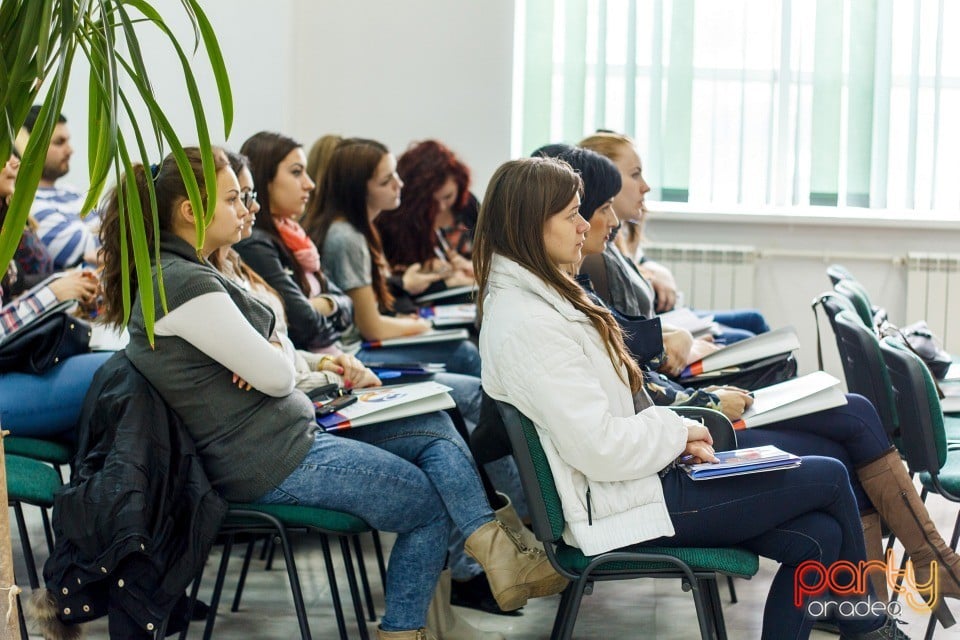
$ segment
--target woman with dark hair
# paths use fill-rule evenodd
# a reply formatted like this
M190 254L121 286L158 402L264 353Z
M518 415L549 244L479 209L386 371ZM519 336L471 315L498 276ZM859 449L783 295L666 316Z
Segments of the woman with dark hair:
M673 274L664 266L646 259L642 254L641 242L647 215L645 196L651 189L644 179L641 161L634 142L625 135L603 131L585 138L578 145L603 155L613 161L620 172L623 186L616 198L616 207L623 224L615 241L593 268L600 269L599 262L603 262L611 277L611 292L620 311L649 317L674 308L677 291ZM769 330L765 317L756 309L735 309L703 312L712 315L719 325L718 340L725 343L732 343ZM635 283L632 295L626 295L616 283L626 279Z
M74 432L86 392L97 369L113 353L103 352L77 355L63 361L41 375L16 372L0 373L0 424L15 436L58 437L74 440ZM17 270L16 261L12 261L5 271L0 291L4 303L0 309L0 340L22 327L47 310L66 300L75 300L90 308L94 305L98 283L96 276L92 271L73 270L56 277L46 279L25 290L15 284L24 275ZM5 219L20 165L19 157L13 153L0 172L0 225ZM10 284L20 295L10 295Z
M903 543L912 560L916 576L921 584L927 583L932 573L930 563L937 562L938 593L947 597L960 597L960 559L940 536L884 429L875 408L862 396L847 393L846 405L739 432L737 441L741 447L772 445L798 455L831 457L841 461L847 469L861 517L867 554L870 560L884 561L880 522L881 516ZM582 250L584 258L601 253L618 221L614 208L615 197L620 190L619 172L610 159L586 149L571 148L557 155L579 173L583 181L582 215L590 224ZM656 405L682 406L703 405L720 410L734 422L753 401L748 391L734 387L708 387L703 390L687 389L655 372L643 370L644 386ZM593 290L589 278L581 274L575 278L596 305L607 306ZM886 579L874 573L876 594L886 601Z
M457 158L453 152L438 141L427 140L413 145L397 160L397 173L404 184L401 205L392 211L384 211L374 221L382 240L385 258L395 274L402 274L412 265L420 265L427 271L444 273L441 285L433 285L426 291L431 292L449 287L473 284L473 271L469 259L472 243L472 224L468 227L462 217L471 201L469 168ZM407 292L415 295L420 292Z
M356 328L363 339L370 341L421 334L431 330L430 322L420 318L392 315L394 300L388 286L390 270L385 257L380 235L374 222L383 211L396 208L400 204L403 182L396 172L396 160L383 144L372 140L354 138L342 140L330 157L321 185L321 197L307 213L304 224L310 236L321 249L326 273L353 300ZM389 358L396 362L414 360L444 362L447 371L480 377L480 358L473 344L465 340L377 350L372 356L362 350L360 360Z
M316 350L333 345L339 340L341 333L352 324L352 304L349 298L327 281L321 269L317 248L306 235L298 222L314 184L306 172L306 160L301 144L279 133L261 132L248 139L241 148L241 153L249 158L254 181L264 195L259 201L260 208L251 237L241 242L235 247L246 263L281 295L289 320L289 335L295 346L305 350Z
M715 461L709 430L651 402L642 389L642 373L626 348L622 332L609 311L593 303L562 267L580 261L589 226L579 212L582 181L566 163L554 159L532 158L505 163L494 173L485 195L475 235L474 266L483 296L478 305L481 318L480 348L484 358L483 387L495 399L513 404L535 424L560 495L566 523L563 539L589 556L629 545L742 546L782 562L769 593L764 611L763 638L807 638L813 622L794 602L795 569L802 561L815 560L829 566L835 561L865 562L863 542L855 501L843 465L830 458L806 457L797 469L695 482L674 464L682 454L703 461ZM841 631L846 639L904 639L894 619L871 611L865 616L840 620Z
M133 167L136 191L123 193L124 199L139 198L147 223L152 217L147 181L153 181L159 224L159 259L167 292L166 309L156 301L155 343L151 345L144 323L143 301L134 283L127 356L179 416L193 439L213 487L228 501L311 505L355 514L375 528L399 533L391 553L386 586L386 610L376 634L382 639L409 640L435 637L424 628L428 604L441 569L450 520L467 534L467 550L491 570L491 587L505 608L521 606L528 598L557 592L564 584L543 555L529 554L515 542L505 526L495 521L468 452L447 415L439 412L393 421L376 429L355 429L338 436L318 429L311 400L293 388L294 369L275 334L275 318L271 310L208 264L210 254L239 240L248 212L240 198L240 186L222 151L214 150L217 174L215 211L199 251L195 248L195 214L173 156L167 156L151 176L140 164ZM120 194L114 191L109 200L102 227L105 268L105 319L118 326L124 318L119 272L133 269L132 257L120 253ZM198 183L205 185L198 149L185 150ZM243 392L233 380L238 376L251 387ZM201 198L215 197L202 188Z

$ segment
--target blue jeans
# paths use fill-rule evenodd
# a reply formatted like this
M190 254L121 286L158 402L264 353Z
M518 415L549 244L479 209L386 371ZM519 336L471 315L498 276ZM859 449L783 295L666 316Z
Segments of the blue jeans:
M355 356L363 362L384 362L388 363L409 362L439 362L445 364L448 372L467 375L479 378L481 374L481 359L477 346L468 340L459 340L401 347L391 347L375 349L361 349Z
M340 435L319 432L308 455L293 473L258 501L266 503L301 504L347 512L361 518L374 528L399 534L389 560L386 589L386 610L380 626L389 632L424 627L428 605L444 561L451 522L467 535L494 518L468 450L447 415L439 412L348 430Z
M873 506L863 489L856 473L858 467L878 459L888 451L891 444L874 407L865 397L854 394L847 394L847 405L757 428L738 432L738 447L750 447L771 444L797 455L813 455L831 457L841 461L847 469L860 512L865 512Z
M85 395L97 370L114 352L95 352L70 357L43 374L8 373L0 374L0 425L16 436L41 437L58 437L74 441L76 436L75 432Z
M794 569L805 560L816 560L827 566L840 559L857 563L865 559L862 529L846 471L837 460L819 457L805 457L801 466L795 469L695 482L676 468L663 478L664 495L675 530L675 536L655 539L639 546L655 545L714 547L739 546L782 563L772 583L764 609L762 639L773 640L807 638L814 621L793 604ZM845 619L839 623L844 634L861 633L878 628L884 620L874 615L865 618Z
M731 344L758 334L768 332L770 328L762 314L757 309L738 309L722 311L696 311L700 316L713 315L715 322L721 325L721 332L716 341L722 344Z

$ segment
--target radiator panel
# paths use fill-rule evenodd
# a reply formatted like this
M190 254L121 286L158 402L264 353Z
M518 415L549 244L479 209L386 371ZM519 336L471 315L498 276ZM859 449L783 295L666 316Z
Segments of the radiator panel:
M644 256L668 267L673 273L677 283L678 291L682 292L682 303L693 308L705 310L755 307L754 292L755 265L758 251L751 246L725 245L659 244L644 245Z
M906 323L922 319L927 321L928 326L942 341L946 350L955 354L960 353L960 254L951 254L912 252L907 254L907 295L906 308L903 316Z

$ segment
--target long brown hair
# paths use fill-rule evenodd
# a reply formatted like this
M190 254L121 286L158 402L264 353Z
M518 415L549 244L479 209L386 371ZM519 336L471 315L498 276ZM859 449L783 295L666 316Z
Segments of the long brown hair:
M478 301L478 316L482 318L483 300L494 254L498 254L520 264L553 288L575 308L586 315L604 343L609 357L618 374L635 394L642 388L642 374L625 347L622 330L609 311L592 303L578 284L549 259L544 242L543 229L548 219L566 208L575 195L582 193L582 183L578 175L563 161L546 158L528 158L507 162L497 169L490 181L481 208L476 228L473 260L477 281L481 294Z
M172 154L166 156L160 164L148 169L140 164L134 164L132 170L136 188L135 193L128 193L125 176L121 177L117 185L107 196L105 209L101 220L100 235L104 264L101 280L104 305L102 317L107 324L120 327L124 322L124 296L122 284L122 273L136 274L128 203L132 197L139 202L143 217L143 225L148 246L152 249L158 241L154 226L154 213L160 231L172 231L173 213L182 201L188 199L187 190L174 158ZM207 198L207 190L204 178L200 150L194 147L187 147L184 151L199 186L203 203ZM217 172L228 166L227 159L221 149L214 149L214 162ZM130 277L130 300L134 300L137 292L137 281L135 277ZM152 208L148 180L152 180L156 199L156 212ZM127 251L121 251L121 235L125 230ZM127 211L122 210L121 203L125 203Z
M330 159L335 149L343 139L341 135L327 134L316 140L307 154L307 164L306 171L316 185L307 204L307 210L311 209L315 201L320 199L322 192L323 177Z
M389 273L389 267L384 256L381 239L377 228L370 222L367 207L367 183L373 176L380 162L390 151L381 143L370 139L350 138L340 142L331 155L322 178L319 197L308 209L303 225L322 254L325 239L331 225L336 218L341 217L363 235L367 243L371 258L372 286L380 307L392 311L394 300L388 289L385 273Z
M290 152L302 146L299 142L285 135L274 132L261 131L248 138L240 148L240 153L248 158L252 178L259 192L258 201L260 208L254 226L268 235L285 255L287 264L292 272L293 278L305 295L309 295L310 285L303 268L284 244L278 232L270 206L270 184L276 177L279 165ZM325 291L325 281L322 275L318 274L321 285Z

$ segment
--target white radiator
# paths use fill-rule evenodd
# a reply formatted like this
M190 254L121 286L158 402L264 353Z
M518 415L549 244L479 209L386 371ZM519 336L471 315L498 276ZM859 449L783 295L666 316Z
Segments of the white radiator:
M672 244L657 244L644 245L643 250L646 257L668 267L674 274L678 288L683 293L682 304L698 309L726 309L755 307L754 298L754 281L755 265L758 255L756 249L751 246L722 245Z
M907 287L906 308L903 317L907 323L922 319L926 320L929 327L943 342L946 350L955 354L960 353L960 254L949 254L912 252L907 254Z

